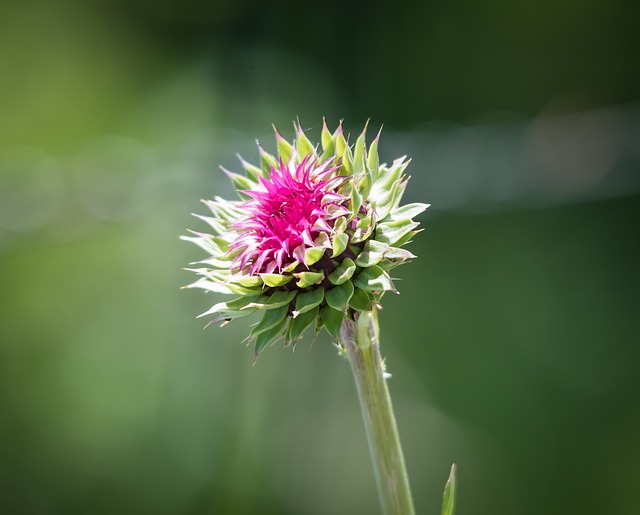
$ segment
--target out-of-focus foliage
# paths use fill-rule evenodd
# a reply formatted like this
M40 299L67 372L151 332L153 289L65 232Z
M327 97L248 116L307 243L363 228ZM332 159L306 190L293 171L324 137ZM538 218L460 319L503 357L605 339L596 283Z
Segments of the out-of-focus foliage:
M449 465L457 462L456 514L631 514L640 511L639 309L640 129L636 18L628 2L591 0L582 3L430 2L373 3L362 11L329 1L308 14L286 2L194 2L32 0L0 3L0 513L25 514L376 513L377 500L354 387L348 368L327 339L298 345L295 353L270 349L253 368L251 351L239 345L249 331L244 321L206 332L194 317L215 300L178 289L192 278L180 269L201 255L177 237L194 224L189 211L201 211L197 199L234 194L217 165L238 169L235 152L256 159L254 137L269 149L271 123L289 128L296 117L319 139L321 117L358 129L367 118L386 125L381 157L413 156L407 201L434 205L420 220L427 229L408 247L420 258L399 272L401 296L386 297L380 325L392 392L419 513L438 513Z

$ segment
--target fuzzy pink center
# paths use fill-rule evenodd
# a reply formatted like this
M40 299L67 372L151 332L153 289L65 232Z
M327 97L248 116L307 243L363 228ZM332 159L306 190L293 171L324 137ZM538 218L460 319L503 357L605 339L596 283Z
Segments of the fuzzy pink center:
M236 222L234 226L239 235L232 245L232 251L241 250L234 260L233 267L250 274L281 272L296 261L304 264L304 255L307 248L327 244L328 238L318 238L323 233L331 233L335 218L348 213L345 206L349 199L334 190L344 181L342 177L330 177L337 167L329 167L329 161L319 164L307 155L298 166L292 162L285 164L281 161L278 167L273 167L269 176L260 179L259 189L242 191L252 198L242 204L247 214Z

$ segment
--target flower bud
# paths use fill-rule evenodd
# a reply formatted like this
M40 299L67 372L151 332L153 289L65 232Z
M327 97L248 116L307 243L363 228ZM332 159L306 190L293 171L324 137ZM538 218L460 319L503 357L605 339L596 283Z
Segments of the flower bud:
M416 256L401 248L419 231L413 218L429 206L418 203L399 206L408 181L404 172L409 163L403 156L389 165L379 163L377 151L380 132L367 148L365 138L366 128L351 146L340 125L332 134L324 122L320 148L311 143L300 126L296 124L294 141L290 144L276 130L277 156L272 156L259 147L260 167L241 160L245 173L239 174L224 170L238 191L241 200L228 201L218 197L204 202L211 212L211 216L198 216L212 228L208 233L195 232L182 238L202 247L210 255L193 270L200 278L188 286L236 296L231 301L217 303L200 316L213 316L211 323L224 323L260 312L263 318L250 329L249 342L254 345L256 358L265 347L282 338L287 345L295 345L307 328L314 324L316 336L323 327L336 339L345 316L354 319L356 312L372 310L386 291L397 292L388 271Z

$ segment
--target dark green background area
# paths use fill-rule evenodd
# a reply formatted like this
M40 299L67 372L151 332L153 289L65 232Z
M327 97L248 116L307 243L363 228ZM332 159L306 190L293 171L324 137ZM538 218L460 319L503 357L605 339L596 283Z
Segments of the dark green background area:
M637 7L626 1L508 3L503 1L371 3L357 8L338 1L309 6L287 2L180 2L60 1L2 2L0 12L0 514L346 514L379 512L362 422L349 368L327 337L301 343L294 351L269 348L254 367L244 341L250 321L204 330L195 316L222 298L179 288L194 278L181 268L204 256L195 246L177 240L189 228L204 229L189 213L206 211L197 199L233 195L217 164L237 170L236 152L255 162L254 138L272 148L271 122L289 136L296 116L316 139L323 115L357 132L369 117L376 128L385 123L380 149L385 160L427 149L413 161L407 199L434 204L420 219L425 229L408 248L420 258L394 271L401 294L385 296L381 320L383 349L418 513L437 514L450 463L459 465L459 514L634 514L640 511L640 364L639 301L640 138ZM608 175L583 178L574 164L612 163ZM486 142L508 145L505 155L478 152ZM472 175L462 184L456 162ZM615 160L601 160L601 151L617 152ZM483 166L467 166L480 155Z

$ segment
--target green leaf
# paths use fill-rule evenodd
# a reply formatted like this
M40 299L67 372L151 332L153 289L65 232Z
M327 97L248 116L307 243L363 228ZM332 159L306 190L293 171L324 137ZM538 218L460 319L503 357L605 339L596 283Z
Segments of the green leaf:
M333 252L331 257L337 257L345 251L349 242L349 238L347 234L343 233L337 233L332 239Z
M309 292L300 293L297 295L295 309L293 313L293 317L295 318L301 314L310 310L319 305L323 301L324 297L324 288L317 288Z
M388 290L395 291L395 288L388 275L383 269L376 265L363 269L363 271L355 278L354 284L361 289L371 291L379 291Z
M292 342L294 342L299 339L304 331L317 319L320 307L316 306L308 311L307 311L292 319L290 322L287 334L287 339Z
M260 276L264 282L268 287L279 287L284 285L288 283L293 280L293 276L289 275L284 275L269 273L261 273Z
M356 265L363 267L369 267L377 264L382 258L390 245L374 240L369 239L365 244L360 254L355 261Z
M451 468L450 475L446 483L444 491L443 498L442 515L453 515L455 508L456 475L456 467L454 463Z
M328 305L337 310L341 310L348 306L350 300L354 292L354 286L352 282L348 281L327 291L325 295L325 298Z
M305 264L308 266L312 265L321 259L324 254L325 249L321 247L310 247L305 250Z
M278 325L287 316L288 306L285 305L275 309L267 310L259 323L253 327L250 333L251 337L256 337L257 335L270 329Z
M279 324L266 331L262 332L256 336L255 340L254 355L254 363L258 358L260 354L266 346L272 343L278 339L281 335L283 329L288 319L287 316L281 320Z
M335 337L339 336L342 323L343 322L344 314L342 311L334 309L329 306L325 306L320 309L320 316L325 327L330 334Z
M371 309L371 299L367 292L359 288L355 288L354 292L349 302L351 308L357 311L367 311Z
M301 288L306 288L312 285L319 283L324 277L324 271L318 272L300 272L293 275L298 278L296 285Z
M349 258L345 258L343 261L328 277L331 282L336 285L340 285L350 279L355 271L356 267L354 261Z

